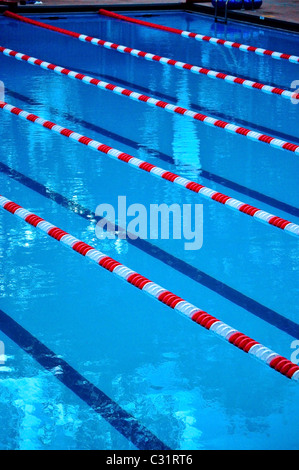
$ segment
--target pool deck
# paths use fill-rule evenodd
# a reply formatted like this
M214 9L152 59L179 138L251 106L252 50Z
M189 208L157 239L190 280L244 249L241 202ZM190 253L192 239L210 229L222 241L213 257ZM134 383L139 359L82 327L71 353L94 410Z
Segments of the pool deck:
M257 10L253 11L243 11L242 13L246 15L255 16L259 17L262 16L264 17L282 21L295 23L299 25L299 0L291 0L287 1L279 0L263 0L263 4L261 8ZM198 2L195 4L203 6L207 6L207 2Z
M285 27L295 31L299 25L299 0L290 0L286 1L280 0L263 0L263 4L260 9L253 11L249 10L233 11L229 12L229 18L242 20L264 24L268 26ZM116 8L118 7L123 8L127 6L131 8L135 6L157 6L166 7L167 5L189 7L203 13L214 15L214 9L210 1L204 0L200 2L193 0L159 0L155 2L148 0L103 0L101 3L101 0L43 0L41 7L72 7L70 6L81 7L96 6L100 7L104 6ZM35 8L38 6L27 5L22 7L28 9Z

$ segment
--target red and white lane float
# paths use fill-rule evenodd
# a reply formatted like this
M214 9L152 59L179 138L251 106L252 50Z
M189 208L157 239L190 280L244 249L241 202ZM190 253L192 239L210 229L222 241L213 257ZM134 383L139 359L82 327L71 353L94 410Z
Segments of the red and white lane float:
M180 35L185 38L189 38L210 43L214 45L220 45L245 52L253 52L260 56L269 57L280 60L286 60L294 64L299 64L299 57L294 55L265 49L258 47L251 46L222 39L183 30L141 20L118 14L114 12L103 9L99 9L99 14L112 18L160 30Z
M218 202L235 211L249 215L254 219L265 224L274 226L295 237L299 237L299 225L295 224L291 222L233 198L171 172L116 149L87 137L69 129L63 127L45 119L4 102L0 102L0 109L59 134L69 138L76 142L86 145L89 148L103 153L114 159L127 163L133 168L143 170L151 175L170 182L181 187L194 192L205 198Z
M145 103L150 106L155 106L168 112L178 114L185 117L194 119L207 125L216 127L230 133L240 135L256 142L262 142L280 150L286 150L299 155L299 145L294 144L274 137L251 130L247 128L238 126L231 123L208 116L179 106L173 105L162 100L155 99L154 97L149 96L109 83L100 80L41 60L0 46L0 52L9 57L13 57L20 61L24 61L32 65L38 66L46 70L50 70L56 73L73 79L77 79L86 84L98 86L97 87L131 99L135 101Z
M6 14L15 19L29 23L56 32L69 35L85 42L121 53L130 55L136 58L141 58L164 65L170 65L179 70L186 70L196 74L201 74L212 79L219 79L231 84L240 85L245 88L260 91L270 95L280 96L292 101L299 100L299 93L274 86L272 86L224 73L209 69L205 67L198 66L165 57L114 43L93 37L48 25L48 24L25 18L10 12Z
M59 242L114 274L119 278L130 284L198 324L223 339L247 353L253 356L290 379L299 382L299 367L287 359L219 320L164 288L148 279L75 237L4 197L0 195L0 207L23 220Z

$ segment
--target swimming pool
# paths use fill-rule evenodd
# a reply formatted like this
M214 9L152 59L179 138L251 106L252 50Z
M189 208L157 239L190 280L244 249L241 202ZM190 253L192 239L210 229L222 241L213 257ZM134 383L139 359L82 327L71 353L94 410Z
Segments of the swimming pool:
M0 337L6 352L1 369L1 414L6 425L0 429L0 446L4 449L104 449L129 450L138 448L203 449L298 449L298 382L292 381L173 310L100 268L1 209ZM0 194L38 215L290 360L298 345L298 237L210 199L107 156L1 109ZM206 187L298 224L298 154L203 122L91 86L0 54L0 70L7 103ZM2 16L0 34L1 46L216 119L298 145L298 105L282 96L234 84L111 50ZM298 78L297 64L202 42L92 13L51 15L45 14L26 15L35 20L154 54L289 90ZM185 250L183 240L97 239L95 230L97 205L105 203L117 208L118 196L126 196L128 206L138 202L149 210L151 204L203 204L203 246L198 250ZM205 16L181 11L124 12L128 16L228 40L292 54L298 50L298 35L290 33L232 22L226 26Z

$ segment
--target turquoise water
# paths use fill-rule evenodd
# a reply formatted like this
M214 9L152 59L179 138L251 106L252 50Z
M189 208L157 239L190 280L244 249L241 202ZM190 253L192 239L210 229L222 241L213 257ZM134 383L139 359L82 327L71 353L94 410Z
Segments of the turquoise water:
M0 447L4 449L137 449L133 438L124 437L121 427L109 424L88 403L77 396L80 384L67 389L61 376L61 360L111 399L111 407L119 406L170 449L298 449L299 386L147 296L5 212L0 211L0 311L0 339L5 345L6 362L0 368L0 408L5 426L0 429ZM298 340L298 242L295 237L217 204L102 155L1 111L0 193L194 304L289 359L293 340ZM299 223L298 163L296 156L202 124L76 82L0 55L0 79L5 85L5 101L126 152L291 221ZM0 45L196 110L260 131L298 144L298 107L287 100L124 55L1 17ZM73 14L50 20L48 15L34 16L43 21L109 41L289 89L298 76L297 65L185 39L177 36L92 15ZM204 204L203 247L198 251L185 251L183 240L148 240L144 243L96 239L93 215L99 203L117 204L117 197L126 195L128 204ZM298 50L298 35L234 23L225 26L200 15L178 12L153 13L149 21L293 54ZM51 351L53 361L42 365L38 361L42 352L30 347L32 337ZM4 333L10 317L20 335Z

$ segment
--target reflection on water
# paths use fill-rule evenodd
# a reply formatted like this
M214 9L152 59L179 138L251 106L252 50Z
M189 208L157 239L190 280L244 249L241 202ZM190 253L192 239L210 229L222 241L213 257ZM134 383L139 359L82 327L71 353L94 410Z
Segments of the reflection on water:
M174 449L251 447L293 447L297 446L298 392L291 383L189 322L100 269L2 211L0 215L0 306L70 363L87 378L106 392ZM0 161L92 212L101 202L116 205L118 196L126 195L130 204L204 202L204 246L198 253L186 253L179 243L166 240L156 243L173 257L172 264L166 264L122 240L98 240L95 236L95 223L77 216L76 212L43 197L34 187L29 188L0 173L0 192L127 265L285 355L290 355L290 337L277 327L272 326L227 299L221 289L211 290L203 286L200 274L194 280L181 272L175 259L184 261L286 317L298 322L298 246L295 239L213 202L206 202L195 195L107 157L29 123L1 114L1 138ZM293 205L298 205L297 161L285 154L179 116L113 95L0 56L1 77L7 88L6 95L13 104L166 169L200 182L199 171L204 170ZM297 133L297 108L284 100L210 79L91 46L56 35L54 48L52 33L36 29L34 37L25 33L26 25L0 29L1 42L8 38L12 49L22 44L24 52L75 69L84 69L97 76L102 73L135 84L150 94L160 93L168 96L170 101L190 109L194 103L200 108L268 127L274 132ZM0 446L4 448L125 448L129 444L53 378L38 369L16 348L0 370L0 412L8 426L0 428ZM99 30L111 40L181 60L287 86L294 79L292 66L226 49L175 38L165 42L163 33L105 21L98 17L76 15L71 19L56 20L57 25L99 36ZM216 25L201 16L164 13L160 22L177 26L184 22L186 28L245 42L253 42L269 48L287 40L286 49L291 51L295 39L272 30L263 35L259 28ZM211 182L209 186L225 193L229 192L221 182ZM230 189L229 194L242 200L246 197ZM246 202L257 204L247 196Z
M200 139L197 130L197 123L192 119L177 119L177 116L174 116L173 131L173 140L172 145L174 158L178 169L183 176L190 175L188 172L188 167L191 167L194 176L194 169L199 170L201 169L200 156ZM177 89L177 104L189 110L191 107L188 76L187 74L181 74Z

